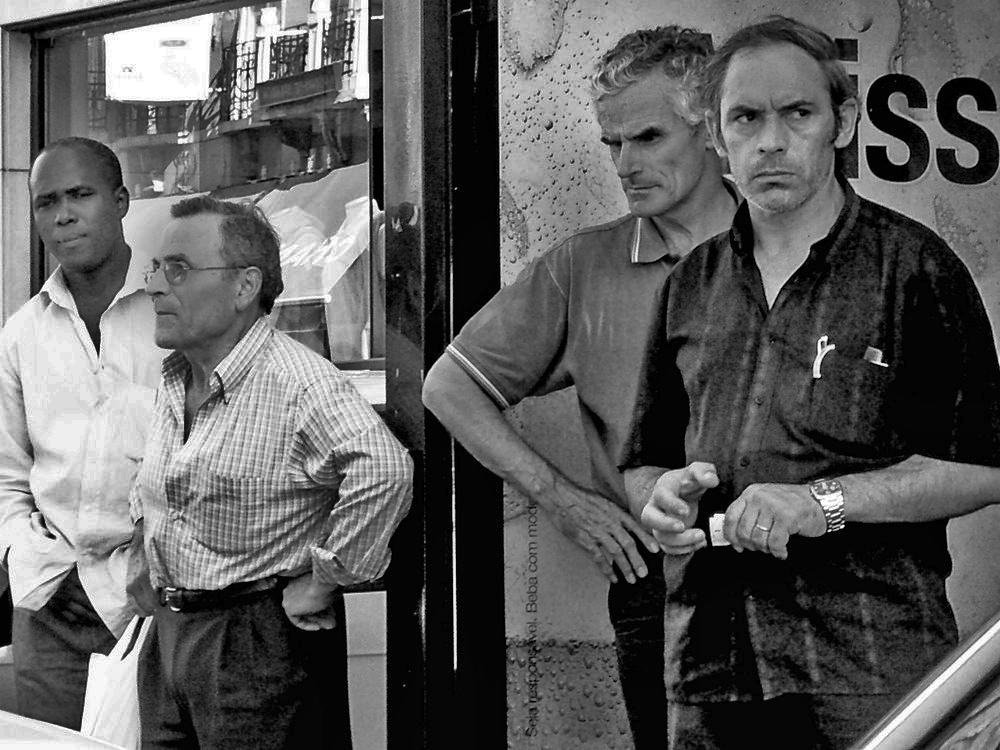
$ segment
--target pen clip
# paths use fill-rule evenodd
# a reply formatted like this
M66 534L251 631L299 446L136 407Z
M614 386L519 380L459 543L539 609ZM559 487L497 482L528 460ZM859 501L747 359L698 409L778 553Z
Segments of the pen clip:
M812 375L814 379L819 379L822 377L821 368L822 362L827 354L836 349L836 345L829 343L829 335L823 334L817 341L817 353L813 363L813 368Z

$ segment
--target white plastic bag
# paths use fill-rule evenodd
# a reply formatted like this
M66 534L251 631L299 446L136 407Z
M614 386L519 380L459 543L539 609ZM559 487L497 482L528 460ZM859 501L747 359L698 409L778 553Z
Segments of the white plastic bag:
M107 656L100 654L91 654L81 728L82 733L130 750L139 750L140 738L137 674L138 658L152 623L152 618L134 617L111 652Z

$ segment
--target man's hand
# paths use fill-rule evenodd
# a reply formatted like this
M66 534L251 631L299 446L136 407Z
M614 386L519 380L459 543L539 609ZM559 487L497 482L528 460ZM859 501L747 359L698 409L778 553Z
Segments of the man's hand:
M650 499L642 509L641 522L650 529L663 550L670 555L685 555L696 551L707 545L704 531L692 527L698 515L698 503L706 490L716 487L719 482L716 470L713 464L705 462L693 462L686 468L664 472L655 483Z
M283 592L282 604L287 617L298 628L309 631L315 631L323 629L333 629L337 623L333 606L337 590L315 586L311 572L289 581Z
M567 537L585 550L603 574L613 583L618 581L614 568L615 564L630 584L648 574L648 570L638 549L636 540L654 553L660 550L654 538L629 514L604 497L582 489L564 480L559 482L559 489L550 497L549 514L557 528Z
M812 498L807 485L771 484L754 484L747 487L743 492L728 508L725 515L724 534L738 553L747 550L767 552L780 559L787 559L787 543L792 535L816 537L826 532L826 521L820 505Z
M133 530L133 535L128 548L127 555L126 594L136 612L143 616L150 616L155 614L159 605L157 593L151 584L149 566L144 547L144 519L140 517L135 524Z

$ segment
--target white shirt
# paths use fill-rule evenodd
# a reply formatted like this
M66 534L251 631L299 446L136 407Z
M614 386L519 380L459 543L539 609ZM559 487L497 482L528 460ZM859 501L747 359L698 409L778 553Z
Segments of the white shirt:
M95 608L112 632L120 635L130 616L125 593L128 544L133 533L127 504L130 488L140 463L164 351L153 344L154 314L134 252L124 285L100 320L101 350L98 354L58 267L39 292L12 317L0 333L0 561L6 559L14 605L36 611L46 603L75 563L83 587Z

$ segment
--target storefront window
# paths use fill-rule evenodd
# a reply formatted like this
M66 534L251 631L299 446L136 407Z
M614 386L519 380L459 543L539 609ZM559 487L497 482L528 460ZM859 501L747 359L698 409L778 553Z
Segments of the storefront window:
M370 190L371 114L369 64L371 45L369 0L286 0L225 9L218 12L139 27L123 25L51 36L44 55L45 141L71 135L89 136L108 144L120 158L133 203L125 222L127 240L139 256L154 255L172 202L204 192L224 199L252 201L263 209L280 234L285 289L273 312L275 325L348 370L371 401L384 404L384 239L381 197Z

